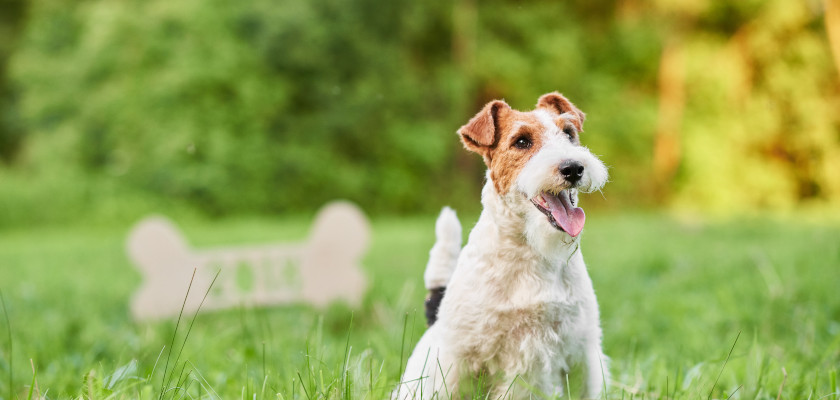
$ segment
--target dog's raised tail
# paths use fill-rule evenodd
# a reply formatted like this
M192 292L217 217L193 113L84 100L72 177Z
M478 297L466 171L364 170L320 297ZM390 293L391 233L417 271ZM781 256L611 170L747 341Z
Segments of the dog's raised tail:
M456 266L461 249L461 240L462 234L461 225L454 210L448 207L444 207L437 219L435 228L436 236L436 241L430 252L429 260L424 275L425 287L430 291L425 303L425 313L429 327L436 321L438 309L449 281Z

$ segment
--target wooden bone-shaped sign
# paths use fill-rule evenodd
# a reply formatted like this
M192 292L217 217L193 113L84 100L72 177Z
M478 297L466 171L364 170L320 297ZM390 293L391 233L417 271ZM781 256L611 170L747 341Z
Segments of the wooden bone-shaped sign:
M149 217L138 223L132 230L127 241L128 255L143 276L143 283L132 299L131 310L135 320L147 320L177 316L183 304L185 314L197 311L204 295L217 273L221 272L200 309L205 310L221 309L240 305L259 306L305 302L318 306L323 306L335 300L343 300L352 305L359 305L367 285L360 263L369 242L369 224L360 209L349 202L332 202L319 211L307 241L295 244L275 244L204 249L192 249L175 226L164 217ZM190 293L184 305L186 289L195 270L195 275Z

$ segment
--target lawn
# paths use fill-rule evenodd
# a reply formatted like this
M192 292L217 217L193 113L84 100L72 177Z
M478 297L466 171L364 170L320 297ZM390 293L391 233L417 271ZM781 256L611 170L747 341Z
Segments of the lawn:
M401 365L424 329L422 272L433 237L433 217L382 218L373 220L372 246L364 262L371 286L362 307L355 310L338 304L321 311L304 305L254 309L242 308L184 317L176 331L176 322L133 323L128 316L128 298L141 279L124 255L123 242L129 227L83 226L0 231L0 283L8 321L0 315L0 398L111 398L384 399L399 377ZM747 219L715 223L681 222L659 215L601 215L591 211L582 247L601 306L605 351L612 359L613 384L607 398L774 399L817 399L837 398L836 378L840 352L840 227L827 223L798 223L793 220ZM283 220L251 219L183 223L182 229L196 247L303 239L310 223L303 217Z

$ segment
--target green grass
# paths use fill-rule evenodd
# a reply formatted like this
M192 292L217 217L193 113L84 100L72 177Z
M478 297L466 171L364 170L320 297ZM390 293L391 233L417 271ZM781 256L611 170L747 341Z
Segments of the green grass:
M135 324L128 317L128 299L141 278L124 256L123 241L128 228L71 227L0 231L0 286L10 327L0 316L0 398L91 398L96 399L163 398L284 399L384 399L399 377L401 365L424 329L422 272L433 237L433 217L375 219L373 241L364 263L372 285L361 308L354 310L338 304L321 311L304 305L254 309L235 309L198 315L185 342L193 315L184 315L174 341L175 321ZM776 399L778 394L789 399L837 399L836 377L840 354L840 228L826 224L796 224L791 221L749 220L715 223L681 223L659 215L598 215L594 211L589 219L582 248L601 304L605 346L615 380L606 397L613 399L727 399ZM242 219L218 222L192 222L182 227L195 247L304 238L309 221L298 218L285 220ZM193 288L193 295L203 295L204 288ZM173 341L168 369L164 367Z

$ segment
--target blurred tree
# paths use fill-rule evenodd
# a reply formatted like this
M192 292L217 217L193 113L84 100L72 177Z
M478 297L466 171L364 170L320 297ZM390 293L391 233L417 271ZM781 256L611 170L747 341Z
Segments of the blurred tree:
M38 20L31 31L28 48L18 56L17 77L28 93L25 104L31 126L37 132L30 155L34 164L56 168L76 167L89 175L123 179L158 195L185 200L212 213L283 211L314 208L333 197L347 197L377 209L416 210L427 206L417 187L434 192L447 170L446 155L458 147L450 124L443 125L451 116L446 83L453 79L442 62L449 58L449 39L447 9L433 3L354 1L298 1L279 4L269 1L246 3L194 1L172 2L81 3L74 13L57 4L37 7ZM70 21L66 29L52 28L64 19ZM55 48L72 36L72 43Z
M17 46L19 38L24 29L27 19L27 2L23 0L0 0L0 161L11 162L17 154L23 139L23 129L18 120L16 105L17 92L9 78L8 69L9 60Z
M719 24L733 24L713 7L701 18L714 29L694 33L687 48L689 63L687 67L687 107L683 125L687 135L679 180L678 203L686 207L709 209L789 208L804 202L822 204L840 201L840 139L838 135L840 100L836 74L833 69L819 9L809 8L806 3L775 0L761 3L755 12L744 13L736 32L731 35L722 34Z
M754 0L556 1L475 0L443 1L308 0L233 2L219 0L42 2L33 2L28 14L2 14L24 33L11 59L6 88L15 87L20 116L17 130L2 131L0 153L17 154L10 166L0 168L0 222L7 215L73 215L77 208L56 209L62 204L115 213L138 204L179 204L211 214L284 212L314 209L330 198L345 197L363 204L369 211L410 212L435 209L445 202L474 210L484 171L479 158L462 151L454 132L487 101L501 97L518 109L530 108L542 93L560 89L588 114L583 140L613 168L603 200L594 195L592 202L641 205L666 204L705 210L784 208L806 203L833 204L840 202L840 161L838 72L829 52L836 30L834 0L826 0L825 21L819 1ZM40 201L60 192L62 202Z

